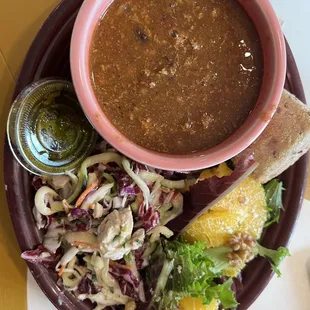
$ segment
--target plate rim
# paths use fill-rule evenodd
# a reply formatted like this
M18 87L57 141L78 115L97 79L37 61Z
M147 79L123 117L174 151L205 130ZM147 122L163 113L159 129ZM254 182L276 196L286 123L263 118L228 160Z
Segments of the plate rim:
M65 24L70 19L75 18L77 12L84 0L62 0L60 4L52 11L38 32L30 47L22 65L17 81L12 101L25 86L26 82L30 80L34 81L40 78L39 74L41 63L38 63L38 58L45 54L50 47L47 37L56 37L59 29L64 27L61 23ZM91 309L87 305L71 298L71 293L67 294L55 289L51 286L52 278L41 277L44 275L48 275L48 273L42 273L42 268L30 263L27 263L30 271L44 293L58 309L71 310L75 307L82 310ZM303 168L301 172L298 190L299 192L299 201L295 206L294 218L290 220L290 227L282 243L285 247L288 244L296 224L300 211L307 179L308 159L308 154L302 157L292 168L298 165ZM288 72L287 73L287 81L291 91L299 99L306 104L306 100L297 66L290 48L286 40ZM245 310L253 303L266 287L273 274L267 262L262 265L266 270L260 280L259 289L251 289L252 295L243 297L242 292L238 295L243 301L237 310ZM11 189L6 189L6 193L7 203L17 239L21 250L25 250L25 238L22 232L22 223L18 223L15 215L22 211L13 206L13 197ZM12 177L10 167L14 161L13 155L11 153L6 139L5 141L4 154L4 175L5 185ZM20 191L26 198L29 194L22 191ZM62 304L58 303L61 296ZM28 214L28 218L32 217L32 214ZM25 182L30 181L25 178ZM31 231L31 226L27 228ZM34 233L38 233L32 229Z

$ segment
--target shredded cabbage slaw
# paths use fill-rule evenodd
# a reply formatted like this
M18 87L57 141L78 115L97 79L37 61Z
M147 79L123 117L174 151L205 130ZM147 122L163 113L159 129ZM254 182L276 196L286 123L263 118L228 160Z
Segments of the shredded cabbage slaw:
M91 156L84 160L79 170L75 172L66 172L62 177L56 176L48 178L41 178L40 186L36 177L37 190L35 197L35 206L33 211L39 228L47 229L42 245L37 250L24 252L22 256L29 261L43 262L46 260L53 265L65 289L73 292L81 300L88 299L97 304L95 309L103 309L108 306L132 304L136 301L146 302L143 280L139 272L148 266L150 254L155 250L154 244L159 241L161 236L170 238L174 233L164 225L183 211L183 197L180 190L185 187L186 180L171 180L164 177L165 172L157 172L153 169L133 162L115 152L107 152Z

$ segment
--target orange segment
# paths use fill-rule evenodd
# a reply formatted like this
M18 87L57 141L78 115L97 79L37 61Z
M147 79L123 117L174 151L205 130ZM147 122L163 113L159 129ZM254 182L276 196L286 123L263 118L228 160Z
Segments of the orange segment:
M213 176L216 176L220 178L224 176L227 176L231 174L232 172L232 170L228 167L226 163L221 163L220 165L214 168L203 170L205 171L202 171L199 177L200 180L209 178Z
M264 190L260 183L249 177L245 180L235 189L220 201L212 208L198 219L185 231L184 236L188 242L201 241L206 241L212 247L227 245L226 244L231 235L240 232L246 232L258 238L260 237L267 214L265 196ZM222 177L232 174L232 170L228 167L226 163L222 163L218 167L204 170L198 179L205 179L213 176Z
M217 310L218 308L218 302L215 300L214 300L207 306L202 304L202 299L195 299L190 297L186 297L181 300L179 306L179 310Z
M223 269L223 275L225 276L232 277L236 277L239 273L245 266L245 264L241 265L243 266L235 267L231 266L227 267L224 271Z
M253 236L257 239L260 237L267 215L265 196L264 190L261 184L251 178L246 178L242 183L207 212L200 217L188 227L184 234L185 240L189 242L200 241L206 241L210 247L217 247L226 245L231 235L236 234L240 232L247 233Z
M227 245L228 240L232 235L240 232L250 234L258 239L262 232L264 224L267 218L267 209L264 190L261 184L249 177L207 212L200 217L188 227L183 236L186 241L192 243L196 241L206 241L210 247L217 247ZM218 309L218 305L217 301L213 301L208 308L202 304L201 300L193 299L188 297L183 299L180 303L180 310L201 310ZM215 175L219 177L230 175L232 172L225 163L215 168L204 170L201 174L199 180L209 178ZM241 270L229 266L223 273L228 276L236 276Z
M235 213L221 212L212 211L203 215L199 218L192 224L188 227L184 233L184 238L186 242L194 243L196 241L205 241L211 247L215 247L220 246L226 243L232 233L238 229L239 214Z

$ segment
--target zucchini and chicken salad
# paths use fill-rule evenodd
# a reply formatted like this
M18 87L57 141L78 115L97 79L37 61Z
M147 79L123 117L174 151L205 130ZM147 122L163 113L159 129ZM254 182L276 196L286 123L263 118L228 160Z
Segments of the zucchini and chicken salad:
M129 160L114 150L105 148L103 152L86 158L78 171L50 177L34 177L33 184L36 190L33 212L38 228L46 231L42 244L35 249L24 252L21 256L30 263L38 263L54 270L59 276L58 285L64 289L70 291L80 300L90 299L97 310L113 306L128 309L206 309L210 310L235 308L239 305L235 298L234 283L243 267L257 255L267 258L275 272L280 276L279 264L289 253L287 249L282 247L277 250L266 249L258 243L264 227L278 221L282 204L282 183L275 179L264 186L248 176L256 165L250 157L234 166L231 162L223 163L216 167L193 173L182 173L158 170ZM205 211L197 218L200 209Z

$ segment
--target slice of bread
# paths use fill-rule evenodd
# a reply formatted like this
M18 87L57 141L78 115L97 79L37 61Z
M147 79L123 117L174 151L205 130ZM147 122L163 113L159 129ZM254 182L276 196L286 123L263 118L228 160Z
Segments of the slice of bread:
M277 111L274 116L266 128L256 141L232 160L236 163L241 158L253 154L256 162L260 165L253 173L253 177L261 183L266 183L280 174L293 164L310 149L310 108L284 89Z

